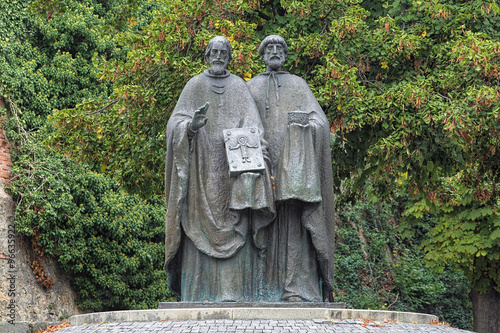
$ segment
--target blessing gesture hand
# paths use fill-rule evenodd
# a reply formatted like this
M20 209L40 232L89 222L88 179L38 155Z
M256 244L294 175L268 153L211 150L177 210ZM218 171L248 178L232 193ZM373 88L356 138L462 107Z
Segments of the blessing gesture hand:
M209 102L206 102L205 105L199 108L195 111L190 125L190 129L194 132L195 132L199 129L205 125L208 119L206 115L209 106Z

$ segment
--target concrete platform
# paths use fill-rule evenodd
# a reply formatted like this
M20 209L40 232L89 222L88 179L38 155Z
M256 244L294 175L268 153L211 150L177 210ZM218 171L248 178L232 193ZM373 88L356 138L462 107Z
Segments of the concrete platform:
M426 324L434 320L438 320L437 316L417 313L390 311L343 309L317 308L265 308L254 307L250 308L201 308L179 309L168 309L146 310L124 311L100 312L73 316L68 319L72 326L78 326L86 324L136 322L186 321L193 320L311 320L315 319L334 320L343 320L347 319L362 320L368 320L382 322L385 320L393 322Z
M63 333L95 333L99 332L114 333L158 333L162 332L185 333L201 333L220 332L243 333L316 333L320 332L331 333L367 333L371 332L390 333L471 333L464 330L429 324L439 318L433 315L414 313L390 311L343 309L328 307L318 307L318 304L299 307L232 307L210 307L218 304L205 305L194 308L183 308L186 304L177 303L177 308L164 309L150 310L122 311L92 313L72 316L69 320L72 326L57 331ZM4 327L4 332L25 332L21 326L15 327Z

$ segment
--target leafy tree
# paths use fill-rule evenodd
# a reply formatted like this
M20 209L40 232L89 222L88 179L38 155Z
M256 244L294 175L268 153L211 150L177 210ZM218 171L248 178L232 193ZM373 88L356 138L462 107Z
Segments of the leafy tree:
M256 54L255 24L244 21L247 11L255 4L243 2L219 2L170 1L162 10L153 12L154 18L149 26L142 32L125 32L119 38L121 43L130 47L126 62L100 59L101 79L113 81L115 89L106 102L96 99L86 101L75 108L56 111L51 118L57 130L48 143L76 159L86 161L96 170L115 175L127 190L147 196L163 195L164 158L165 154L164 133L168 118L184 85L190 77L201 72L205 68L202 62L204 50L211 36L226 32L233 47L233 68L241 75L252 72L250 54Z
M81 308L97 310L157 307L158 300L167 300L171 295L166 286L166 275L163 269L164 203L158 200L146 200L124 192L116 181L107 176L90 171L88 165L74 162L41 144L43 140L50 136L53 129L46 121L53 109L73 107L87 98L103 98L110 93L111 84L99 82L93 57L118 58L123 56L124 50L116 46L113 34L121 29L139 30L150 18L149 10L159 4L155 1L54 1L23 1L9 0L0 4L0 95L6 102L7 110L2 110L2 128L8 130L7 134L14 147L11 155L13 159L12 178L9 190L18 204L15 224L18 232L30 238L36 257L36 263L32 267L40 283L49 289L53 283L43 270L43 258L47 255L54 256L65 270L73 274L73 285L78 293L78 304ZM133 25L129 24L129 10L140 16Z
M139 31L151 18L151 10L159 5L157 1L107 0L89 0L81 1L59 0L52 1L6 0L1 5L2 13L0 17L0 81L2 85L1 95L11 98L22 112L21 119L28 131L37 129L44 125L47 117L55 109L73 108L87 98L104 98L111 93L111 84L98 81L99 73L93 62L94 57L107 59L124 57L126 50L118 47L114 35L124 29ZM141 18L133 20L134 24L127 24L131 17L130 11Z
M358 54L372 60L367 64L376 68L362 68L363 61L353 61L351 68L356 67L356 80L353 84L364 84L368 90L354 89L362 93L360 102L345 110L340 102L337 108L335 126L349 131L338 135L337 152L348 151L347 156L354 155L338 172L346 175L356 168L360 171L345 184L355 190L370 175L377 183L377 195L394 194L399 182L411 197L406 215L419 218L429 211L438 215L438 222L431 232L432 237L424 243L428 261L441 266L447 263L457 263L469 276L473 289L475 331L496 333L499 329L498 304L500 286L498 237L500 233L498 206L498 129L498 75L495 70L498 65L498 29L491 29L490 24L498 24L498 8L494 2L479 1L458 4L443 2L395 2L386 9L391 16L382 16L373 22L376 28L372 35L380 47L373 45ZM480 318L485 314L493 313L492 318Z
M110 53L114 45L109 35L100 34L106 22L97 16L88 4L70 1L65 7L61 3L51 2L49 4L56 6L58 12L52 9L44 15L34 15L28 8L29 1L18 1L10 0L4 5L10 10L3 12L20 18L12 20L18 25L9 28L6 35L11 37L3 39L0 54L2 95L11 98L22 111L22 120L27 130L37 129L45 123L45 118L51 113L53 108L73 107L84 98L104 96L108 93L109 85L97 85L95 68L91 67L92 52ZM5 17L6 22L10 17Z

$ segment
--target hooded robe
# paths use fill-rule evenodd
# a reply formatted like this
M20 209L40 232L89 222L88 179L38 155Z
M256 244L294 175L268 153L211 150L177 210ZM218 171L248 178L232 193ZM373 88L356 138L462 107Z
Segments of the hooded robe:
M271 227L267 253L267 284L269 288L269 299L275 301L297 300L321 302L328 297L324 294L333 292L334 266L334 203L329 124L324 113L312 92L304 80L286 72L265 72L247 82L259 110L264 125L265 139L269 145L268 151L271 158L276 198L276 220ZM288 112L301 111L306 113L306 123L302 124L290 121Z
M180 296L182 301L254 301L258 297L263 267L262 257L266 244L265 227L274 219L274 208L272 186L268 168L263 173L249 172L230 178L222 131L226 129L252 127L257 128L261 137L264 135L259 113L244 81L226 70L223 75L211 75L208 69L202 74L194 77L187 83L167 124L167 145L165 191L167 205L165 249L166 259L165 265L170 290ZM195 110L206 103L210 103L207 112L207 123L194 134L189 127ZM261 143L265 158L267 145L262 138Z

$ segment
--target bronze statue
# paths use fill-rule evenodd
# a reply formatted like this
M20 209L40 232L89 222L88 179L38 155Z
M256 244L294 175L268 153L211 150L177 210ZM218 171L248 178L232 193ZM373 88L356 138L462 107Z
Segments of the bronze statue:
M263 129L258 110L245 82L227 70L231 57L231 48L227 39L219 36L211 39L205 54L205 59L211 68L192 78L184 88L167 126L167 148L165 186L167 206L166 221L166 264L170 290L179 295L182 301L262 301L262 294L267 236L267 227L274 217L274 204L269 168L261 165L261 169L254 171L230 172L227 159L223 131L233 129L253 131L259 141L260 153L268 162L267 144L263 138ZM255 143L240 143L249 155ZM254 160L245 155L245 164Z
M330 145L330 127L325 115L309 87L303 79L281 70L289 50L282 36L271 35L264 39L259 48L259 53L266 66L266 72L260 74L247 82L259 110L264 127L265 139L269 145L268 150L272 165L272 173L274 181L277 219L271 225L267 251L266 282L269 301L310 302L320 302L327 299L333 290L334 222L334 203Z

